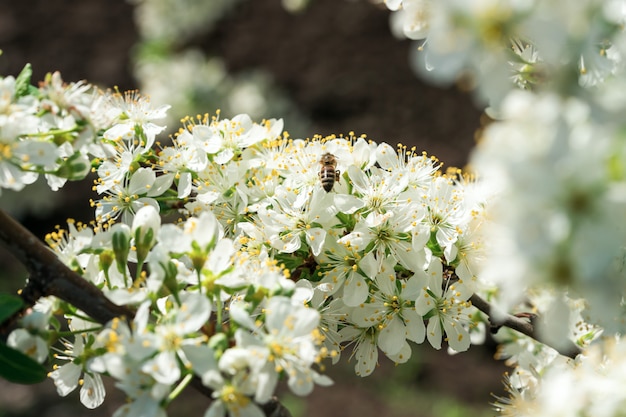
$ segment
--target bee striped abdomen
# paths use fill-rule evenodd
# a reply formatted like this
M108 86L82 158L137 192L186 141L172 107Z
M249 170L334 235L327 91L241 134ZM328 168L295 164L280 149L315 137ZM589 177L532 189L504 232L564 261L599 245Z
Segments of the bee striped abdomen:
M337 162L335 156L329 153L326 153L321 157L319 162L321 166L319 173L320 182L323 188L326 192L330 192L334 185L335 181L339 182L340 176L340 171L336 169Z

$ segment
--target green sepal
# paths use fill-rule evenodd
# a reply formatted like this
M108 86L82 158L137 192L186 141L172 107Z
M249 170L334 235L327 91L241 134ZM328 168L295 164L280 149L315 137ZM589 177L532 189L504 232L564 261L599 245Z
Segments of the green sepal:
M118 230L113 233L112 240L113 252L115 257L117 268L120 273L125 274L128 260L128 256L130 252L130 234L123 230Z
M258 306L268 294L268 290L262 287L249 286L243 299L248 302L253 303L254 306Z
M178 294L180 289L180 285L177 279L176 279L178 271L176 266L173 261L169 261L165 264L161 263L161 267L165 270L165 276L163 282L163 288L167 290L167 294L172 294L180 306L180 302Z
M429 240L426 245L427 248L431 250L433 257L439 257L443 259L444 255L443 251L438 242L436 236L437 231L435 230L431 231L431 234Z

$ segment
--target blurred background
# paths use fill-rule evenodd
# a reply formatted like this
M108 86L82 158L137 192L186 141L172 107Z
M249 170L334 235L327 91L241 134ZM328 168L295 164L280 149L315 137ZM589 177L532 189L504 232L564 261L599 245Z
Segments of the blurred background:
M91 0L0 0L0 75L17 75L26 63L33 64L33 82L41 81L47 72L60 71L66 81L86 80L103 88L138 89L150 95L154 104L173 104L168 131L177 130L181 116L210 113L220 109L224 118L244 111L254 118L285 118L285 128L295 139L316 135L360 133L377 142L400 143L438 157L447 166L463 167L474 142L474 133L479 127L481 111L474 106L471 96L452 86L446 89L422 84L409 67L409 52L417 44L392 37L387 9L364 0L313 0L303 9L288 11L281 0L157 0L131 1ZM316 388L314 394L302 400L286 394L281 400L297 416L480 417L495 414L489 405L492 393L500 394L504 365L492 359L495 347L490 341L484 346L472 347L468 353L452 356L425 346L415 347L411 362L398 368L381 358L381 366L370 378L356 378L345 353L341 366L331 368L329 374L336 382L332 388ZM70 217L85 222L93 219L91 181L70 184L58 193L47 192L45 186L36 184L18 194L2 191L0 208L8 210L40 238ZM65 399L59 398L51 381L30 388L0 381L0 417L109 416L125 399L110 385L104 406L89 411L79 403L77 391ZM25 273L6 252L0 249L0 291L15 291L24 284ZM170 406L169 416L202 416L209 400L191 391Z

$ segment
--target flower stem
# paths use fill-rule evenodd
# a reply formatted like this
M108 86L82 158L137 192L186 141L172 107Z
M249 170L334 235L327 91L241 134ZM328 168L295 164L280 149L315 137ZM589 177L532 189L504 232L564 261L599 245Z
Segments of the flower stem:
M193 377L193 375L194 374L190 373L186 375L185 376L180 382L172 391L168 396L166 400L166 405L173 401L189 384Z

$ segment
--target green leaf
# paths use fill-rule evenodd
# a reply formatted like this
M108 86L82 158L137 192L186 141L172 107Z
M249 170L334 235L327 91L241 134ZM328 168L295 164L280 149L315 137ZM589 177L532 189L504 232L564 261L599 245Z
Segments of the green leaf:
M0 376L11 382L21 384L32 384L41 382L46 379L47 371L43 366L28 356L16 350L9 347L5 344L0 342Z
M31 64L27 63L19 74L16 79L16 97L22 97L27 95L30 91L30 85L32 73L32 69Z
M284 268L290 271L294 271L304 263L304 258L309 255L305 251L304 255L296 253L291 254L281 253L276 255L275 258L278 262L279 265L282 264Z
M8 294L0 294L0 323L4 322L10 317L21 309L24 305L23 300L19 296Z

